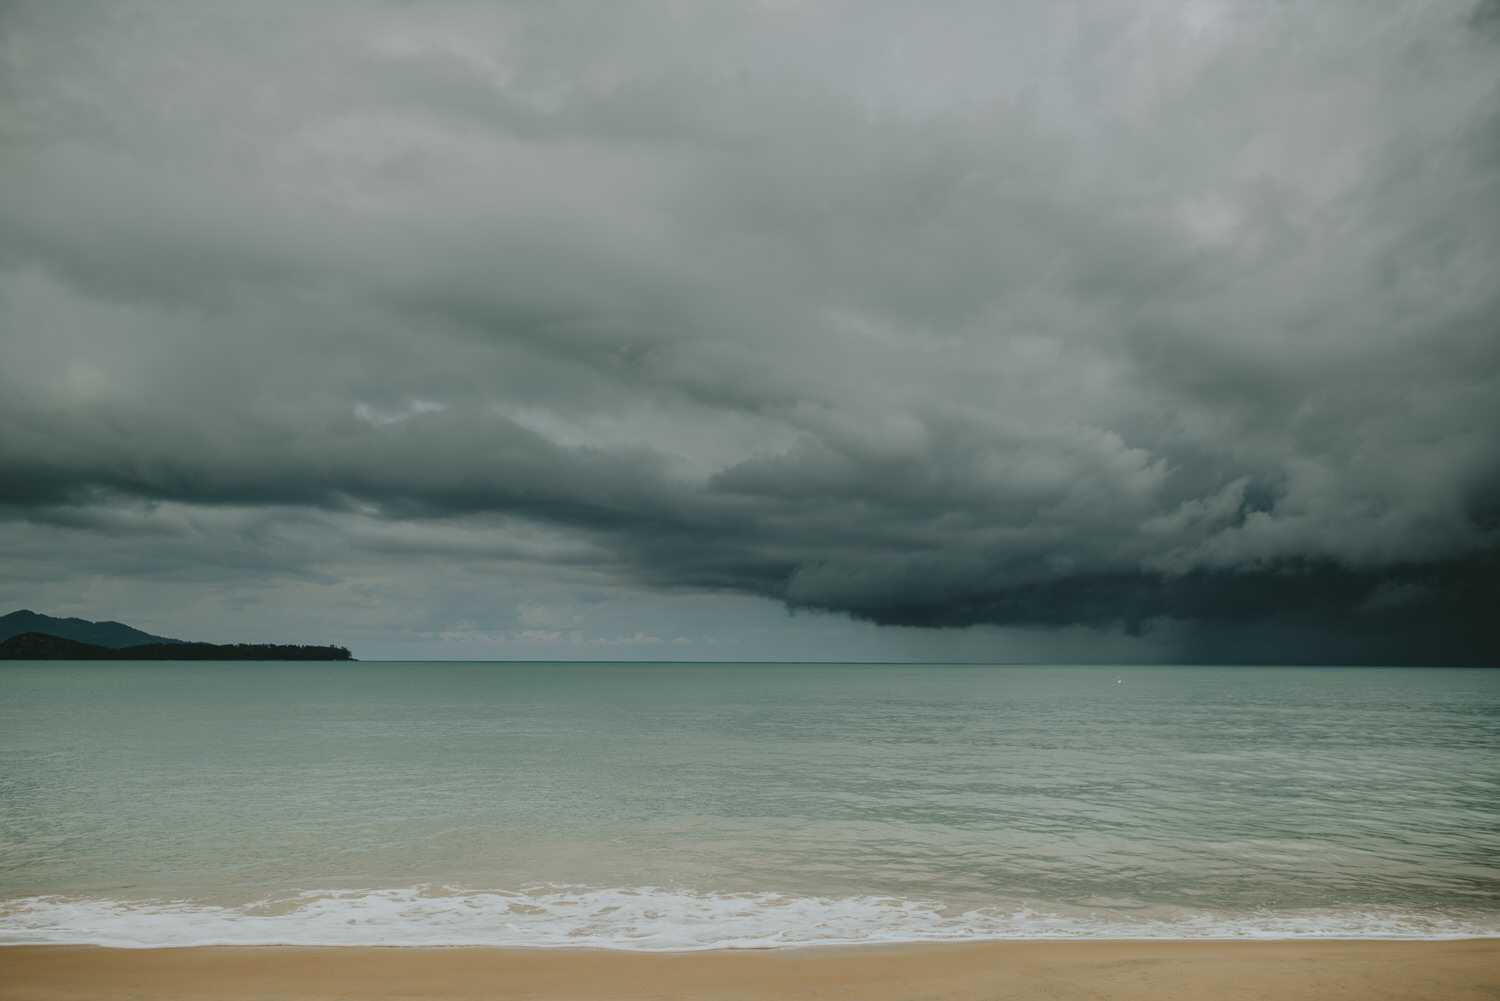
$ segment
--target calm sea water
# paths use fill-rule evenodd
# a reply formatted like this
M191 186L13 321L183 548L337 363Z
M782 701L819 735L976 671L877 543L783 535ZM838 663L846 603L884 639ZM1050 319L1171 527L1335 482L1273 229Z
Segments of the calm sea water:
M15 663L0 666L0 942L88 942L116 945L241 943L585 945L643 949L1012 937L1432 937L1500 935L1500 670L927 666L923 665Z

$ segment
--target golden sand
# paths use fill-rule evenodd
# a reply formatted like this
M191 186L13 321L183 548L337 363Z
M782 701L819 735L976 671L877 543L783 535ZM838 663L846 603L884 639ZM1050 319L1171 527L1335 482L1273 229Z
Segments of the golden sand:
M1500 939L1444 942L1026 942L652 954L577 950L243 947L126 950L67 946L0 947L0 999L7 1001L140 1001L323 1001L327 999L600 999L749 1001L756 999L875 1001L1078 999L1125 1001L1226 1001L1318 999L1463 1001L1500 998Z

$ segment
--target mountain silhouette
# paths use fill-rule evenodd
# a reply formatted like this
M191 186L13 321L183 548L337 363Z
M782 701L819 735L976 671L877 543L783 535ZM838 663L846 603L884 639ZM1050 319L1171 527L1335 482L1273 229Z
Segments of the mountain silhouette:
M40 633L73 641L112 649L149 644L177 644L185 641L151 634L115 621L93 622L76 617L60 618L22 609L0 617L0 642L24 633Z

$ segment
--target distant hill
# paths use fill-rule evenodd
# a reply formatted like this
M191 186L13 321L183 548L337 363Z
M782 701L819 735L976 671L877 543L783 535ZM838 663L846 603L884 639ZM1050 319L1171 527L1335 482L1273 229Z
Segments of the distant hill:
M343 647L288 644L209 644L157 636L114 621L92 622L78 618L59 618L22 609L0 617L0 660L354 660L350 651Z
M275 644L215 644L174 641L166 643L150 643L118 648L111 648L36 632L27 632L0 641L0 660L285 660L302 661L353 660L350 651L342 647Z
M31 632L9 637L0 643L0 659L43 659L47 660L62 659L74 660L99 659L112 653L112 649L40 633Z
M93 622L77 618L59 618L22 609L0 617L0 642L24 633L41 633L60 638L112 649L148 644L177 644L185 641L150 634L115 621Z

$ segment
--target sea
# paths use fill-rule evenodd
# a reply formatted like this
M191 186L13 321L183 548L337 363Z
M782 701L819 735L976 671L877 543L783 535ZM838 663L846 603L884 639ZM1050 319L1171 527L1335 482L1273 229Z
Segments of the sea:
M1500 670L874 664L544 663L9 662L0 666L0 943L86 943L122 947L251 944L574 947L657 951L995 939L1438 939L1500 936Z

